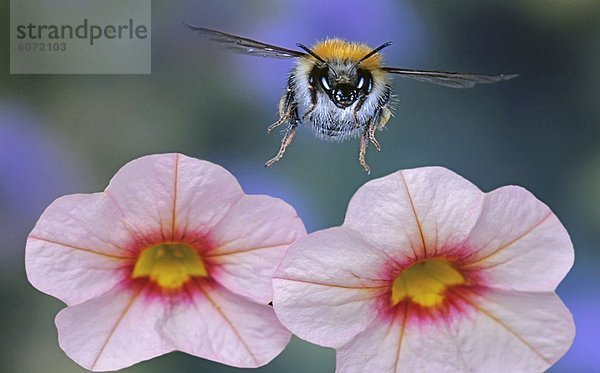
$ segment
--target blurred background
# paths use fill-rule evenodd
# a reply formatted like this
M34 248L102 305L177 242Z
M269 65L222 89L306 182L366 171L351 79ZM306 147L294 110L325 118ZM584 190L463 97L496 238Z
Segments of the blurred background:
M64 304L35 290L26 280L23 261L26 236L45 207L61 194L101 191L120 166L141 155L176 151L221 164L237 176L247 193L276 195L294 206L310 232L342 223L348 199L366 181L401 169L440 164L457 172L486 191L508 184L523 185L553 209L570 233L576 249L576 264L557 291L575 316L578 334L571 349L550 372L600 371L600 272L600 2L593 0L463 1L459 2L383 0L359 1L234 1L153 1L152 29L152 75L9 75L9 1L0 2L0 132L0 325L0 372L82 372L59 348L53 319ZM335 36L376 45L392 39L395 43L384 52L388 64L411 68L488 73L521 73L520 77L509 82L458 90L397 78L394 83L397 102L396 115L378 137L384 150L379 154L371 148L367 158L373 172L370 176L363 173L357 162L358 141L334 145L316 140L309 131L300 131L281 163L267 170L262 164L276 153L281 137L276 133L266 135L265 128L277 119L277 103L284 90L291 61L266 59L234 54L208 42L179 24L178 19L291 48L298 42L309 45L322 38ZM258 372L333 372L335 352L295 339L281 355ZM125 370L129 372L229 372L238 370L174 352Z

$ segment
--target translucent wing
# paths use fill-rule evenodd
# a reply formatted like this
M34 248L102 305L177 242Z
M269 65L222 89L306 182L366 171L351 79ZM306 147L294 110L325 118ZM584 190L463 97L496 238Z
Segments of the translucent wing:
M182 24L212 40L216 41L233 50L239 53L257 56L283 59L300 57L305 55L305 53L276 46L264 43L250 39L233 35L218 31L189 24L181 21Z
M403 77L409 78L425 82L441 85L454 88L470 88L477 84L482 84L493 83L508 80L517 77L519 74L511 74L489 75L464 73L437 71L426 71L414 70L391 67L383 67L383 70L390 73L397 74Z

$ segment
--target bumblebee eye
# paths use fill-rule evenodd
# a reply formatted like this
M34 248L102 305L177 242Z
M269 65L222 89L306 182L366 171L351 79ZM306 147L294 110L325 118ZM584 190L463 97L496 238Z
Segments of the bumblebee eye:
M331 88L329 84L328 79L326 75L325 75L321 77L321 83L324 89L328 91L332 89Z
M372 89L373 80L372 76L369 72L362 69L358 69L357 74L358 80L356 84L356 90L366 94L370 93Z
M365 80L363 76L361 76L358 82L356 87L357 89L361 89L364 86Z

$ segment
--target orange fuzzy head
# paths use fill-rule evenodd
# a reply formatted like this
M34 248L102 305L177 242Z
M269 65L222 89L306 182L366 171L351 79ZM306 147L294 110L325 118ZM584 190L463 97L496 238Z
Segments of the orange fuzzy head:
M365 44L350 42L340 39L334 38L321 41L314 45L312 49L315 53L326 61L340 60L341 61L358 61L372 51L374 49ZM366 69L373 70L381 68L382 56L380 53L376 53L362 62L361 66Z

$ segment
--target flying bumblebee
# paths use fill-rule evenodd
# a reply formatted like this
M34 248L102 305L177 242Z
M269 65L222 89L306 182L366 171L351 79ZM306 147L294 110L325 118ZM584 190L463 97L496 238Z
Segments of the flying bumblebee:
M279 150L276 155L265 163L266 168L281 160L287 148L291 143L300 124L307 124L318 138L331 142L340 142L353 138L360 138L358 159L364 170L369 174L370 170L365 158L368 145L372 144L379 152L381 148L375 136L376 130L382 130L392 115L390 103L392 92L390 81L390 74L454 88L469 88L481 83L493 83L514 78L516 74L489 75L438 71L413 70L382 65L382 56L379 52L393 43L387 42L373 49L367 45L334 38L318 42L311 48L299 43L295 44L304 51L293 50L206 28L192 25L182 22L187 27L240 53L257 56L282 59L296 59L296 64L289 74L286 91L279 103L279 119L267 128L267 133L282 125L286 125Z

